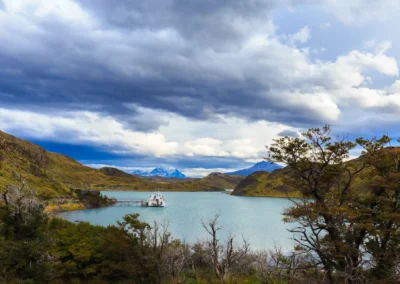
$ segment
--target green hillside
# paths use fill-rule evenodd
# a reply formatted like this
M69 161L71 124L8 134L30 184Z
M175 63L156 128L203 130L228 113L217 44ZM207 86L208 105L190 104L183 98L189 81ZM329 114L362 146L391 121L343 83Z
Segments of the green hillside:
M285 185L285 169L279 169L274 171L271 173L260 171L256 172L248 176L237 185L233 191L232 195L243 196L253 196L276 197L301 197L301 193Z
M110 167L103 167L99 169L99 171L108 176L121 177L131 177L133 176L123 171L116 168Z
M21 177L26 180L31 188L35 189L42 198L50 198L62 196L70 196L72 193L71 188L89 189L130 190L160 190L189 191L211 191L222 190L226 188L234 188L242 178L226 176L222 174L215 174L202 179L184 180L181 182L169 182L165 180L159 182L149 181L126 173L114 168L110 168L94 169L81 164L69 157L60 154L48 152L42 148L28 141L22 140L1 131L0 132L0 187L3 188L8 185L18 182Z
M202 179L203 182L213 184L218 187L226 189L231 189L233 188L246 177L238 175L228 175L220 173L211 173Z

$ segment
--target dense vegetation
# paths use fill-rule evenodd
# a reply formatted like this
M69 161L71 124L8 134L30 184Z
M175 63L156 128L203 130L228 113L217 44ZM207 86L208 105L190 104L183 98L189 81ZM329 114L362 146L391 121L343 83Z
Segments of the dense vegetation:
M113 205L118 201L114 198L110 198L106 196L102 195L100 191L92 190L88 190L74 189L73 192L74 197L68 197L54 198L50 200L46 200L45 205L46 203L45 211L48 213L53 213L57 212L78 210L96 208L100 207L104 207Z
M298 250L312 256L315 266L320 268L324 273L324 282L329 283L361 283L366 282L379 283L394 283L400 281L400 148L387 147L391 140L388 136L368 140L360 138L354 142L343 139L334 142L330 136L330 127L326 126L321 129L315 128L303 133L304 138L294 138L286 137L275 140L274 144L269 148L271 160L287 164L287 177L286 181L289 186L299 189L305 198L294 201L294 206L284 211L285 221L295 223L296 227L292 231L298 244ZM364 149L361 157L355 161L345 162L351 150L358 146Z
M84 190L78 189L74 191L75 193L78 197L79 201L83 203L86 209L87 208L95 208L109 206L113 205L118 201L114 198L110 198L106 196L102 195L100 191L86 190Z
M209 233L210 239L190 245L174 239L168 234L168 225L155 223L151 226L140 221L137 214L126 215L123 220L114 226L103 227L91 225L87 223L72 223L56 218L52 218L44 213L44 206L26 184L9 186L1 195L0 202L4 202L0 209L0 282L9 283L61 283L61 281L76 283L265 283L272 279L289 279L297 274L290 268L291 258L285 256L279 251L270 254L264 253L257 254L251 253L248 241L236 242L234 235L223 241L219 240L218 216L202 222L203 227ZM291 276L287 276L283 271L292 270ZM299 280L305 278L299 275Z

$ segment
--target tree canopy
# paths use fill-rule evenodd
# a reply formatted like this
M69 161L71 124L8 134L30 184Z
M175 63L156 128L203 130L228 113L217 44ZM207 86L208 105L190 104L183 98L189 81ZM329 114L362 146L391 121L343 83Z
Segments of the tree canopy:
M326 283L362 283L364 279L373 277L378 281L393 281L398 278L398 263L400 234L399 230L400 218L400 174L399 169L400 153L398 149L387 147L392 139L385 135L380 138L365 139L360 138L353 142L346 139L332 139L330 126L327 125L321 128L313 128L302 134L302 138L285 137L276 139L269 149L270 154L268 158L273 161L286 164L291 186L301 191L304 197L293 201L295 205L284 212L286 222L292 222L298 225L293 230L298 249L313 256L316 265L324 271ZM357 147L363 148L362 156L356 160L348 161L350 151Z

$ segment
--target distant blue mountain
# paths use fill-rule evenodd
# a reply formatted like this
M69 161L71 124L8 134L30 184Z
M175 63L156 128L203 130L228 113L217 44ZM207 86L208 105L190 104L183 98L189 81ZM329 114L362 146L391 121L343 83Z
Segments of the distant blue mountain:
M271 162L262 161L258 163L257 163L253 166L249 168L236 171L232 172L225 173L225 174L230 175L238 175L247 176L257 171L259 171L272 172L273 170L282 168L283 167L279 165Z
M178 170L173 168L166 169L162 168L155 168L150 172L138 170L135 170L131 172L133 175L146 176L156 176L170 178L185 178L185 175Z
M131 173L131 174L141 176L148 176L149 174L149 172L147 171L137 170L133 170Z

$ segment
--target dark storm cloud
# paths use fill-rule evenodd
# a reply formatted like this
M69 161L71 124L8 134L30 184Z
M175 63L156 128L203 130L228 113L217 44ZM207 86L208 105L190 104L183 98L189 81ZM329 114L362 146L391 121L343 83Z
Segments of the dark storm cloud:
M232 44L236 42L240 43L241 39L246 36L247 30L241 29L240 22L244 22L248 25L253 25L260 24L267 21L269 16L268 13L278 5L278 0L266 0L244 1L239 0L219 1L208 0L200 1L196 0L180 1L173 0L163 1L156 0L140 1L120 1L117 3L112 0L80 0L79 2L86 8L91 11L104 21L104 23L128 29L147 28L151 29L170 28L176 30L184 37L194 41L198 44L210 46L223 43Z
M81 159L77 158L82 163L86 165L94 165L98 164L109 165L113 165L117 164L122 167L139 168L166 167L175 167L179 169L188 169L201 167L207 169L214 169L218 168L231 169L247 168L255 164L245 162L241 159L224 157L197 157L194 160L193 157L179 156L167 158L160 158L145 156L147 157L138 157L134 156L124 157L119 156L118 159L108 159L107 157L97 156L95 159Z
M299 137L299 136L298 132L291 130L284 130L280 132L276 135L281 136L295 137Z
M45 74L42 69L29 71L27 67L22 73L14 73L3 75L0 79L0 94L8 94L2 97L1 103L10 107L20 107L29 106L30 110L50 107L54 110L63 110L67 109L76 110L89 110L103 112L117 117L121 116L131 122L135 129L140 130L157 128L161 122L154 120L137 121L135 117L135 108L128 108L124 105L131 103L149 108L165 110L196 119L212 119L215 114L229 114L253 120L265 119L298 125L304 122L311 122L318 121L318 118L312 117L307 109L301 112L301 108L294 108L274 98L257 96L260 88L250 83L238 85L234 82L216 85L209 85L196 83L190 84L177 81L163 82L142 82L138 84L126 81L98 81L87 78L66 78Z
M296 90L285 78L287 72L274 65L265 67L257 65L257 54L242 58L229 67L231 62L236 60L234 52L227 57L222 52L237 51L253 33L269 35L274 29L270 21L269 12L279 4L278 0L257 1L137 1L81 0L77 2L87 15L80 21L65 21L53 16L38 18L36 14L27 12L15 15L10 12L8 29L0 29L0 40L8 39L7 44L0 47L0 97L2 106L19 108L63 110L91 110L122 117L130 127L141 130L157 128L162 123L153 118L146 121L136 119L135 108L125 106L132 104L153 109L161 109L196 119L214 119L216 114L232 115L252 120L262 119L296 125L321 122L321 114L313 111L305 104L288 103L279 93L285 88ZM269 57L274 58L273 49Z

